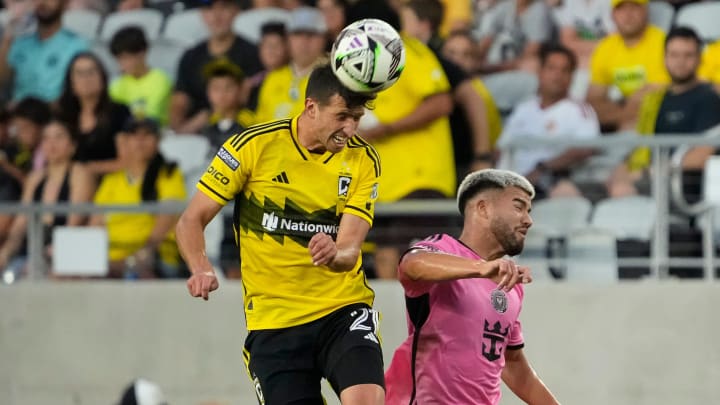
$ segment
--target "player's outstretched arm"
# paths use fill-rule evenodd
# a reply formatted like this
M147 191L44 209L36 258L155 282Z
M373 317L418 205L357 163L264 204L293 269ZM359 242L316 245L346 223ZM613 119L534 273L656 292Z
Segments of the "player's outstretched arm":
M528 404L533 405L558 405L559 403L535 372L530 365L521 348L516 350L506 350L505 358L506 363L502 373L502 379L509 388L521 399Z
M206 254L205 248L204 229L220 210L222 206L201 192L196 192L188 206L180 217L176 227L176 240L181 254L190 269L191 276L188 280L187 284L190 295L208 300L210 292L218 288L218 282L213 267Z
M498 282L498 288L509 290L518 282L527 283L531 282L530 270L525 267L516 265L513 261L505 259L498 259L490 261L474 260L448 254L429 252L418 249L406 253L400 263L399 271L400 277L413 281L438 282L469 278L495 278Z
M316 266L325 265L336 271L347 271L353 269L361 253L361 246L370 228L370 224L365 220L357 216L345 212L340 223L338 234L335 241L329 235L322 233L315 234L311 239L308 246L309 251L313 261Z

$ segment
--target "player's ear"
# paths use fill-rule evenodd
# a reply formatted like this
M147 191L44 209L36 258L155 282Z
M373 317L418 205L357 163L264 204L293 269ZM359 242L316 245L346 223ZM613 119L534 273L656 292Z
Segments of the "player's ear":
M309 97L305 99L305 110L309 118L315 118L317 114L318 110L318 103L313 99Z

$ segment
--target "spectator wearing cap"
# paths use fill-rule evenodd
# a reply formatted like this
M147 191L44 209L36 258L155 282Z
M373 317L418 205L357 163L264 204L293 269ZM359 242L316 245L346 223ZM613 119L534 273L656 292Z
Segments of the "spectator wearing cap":
M227 60L218 60L207 65L204 72L207 82L207 95L210 102L211 116L202 133L210 140L213 155L230 136L241 132L253 122L252 112L245 110L242 96L244 77L242 71L238 66Z
M109 91L112 99L117 102L126 105L134 116L145 116L155 119L162 125L167 124L167 112L170 94L172 90L172 82L165 72L160 69L150 67L146 60L148 44L142 29L137 26L130 26L121 29L113 37L110 43L110 50L118 64L122 74L111 83Z
M88 43L82 38L62 27L62 18L67 0L39 0L32 3L36 6L31 14L13 15L11 21L5 26L0 44L0 84L5 85L13 78L12 100L16 101L31 96L50 102L55 100L61 94L63 74L74 55L89 48ZM17 35L34 16L38 26L34 32Z
M260 87L256 111L256 122L263 122L292 116L300 113L304 107L305 91L310 73L315 65L325 53L325 35L327 31L325 20L322 14L318 9L311 7L300 7L291 11L290 18L287 25L290 62L284 66L268 73Z
M665 35L662 30L648 22L648 0L611 0L612 16L617 32L607 36L599 42L591 58L590 67L590 85L586 99L596 111L601 124L605 130L615 130L628 121L633 120L637 114L644 95L669 83L670 79L663 63ZM616 94L612 95L611 88Z
M210 34L209 39L200 43L183 54L180 61L174 90L171 96L169 114L169 125L177 133L197 133L206 123L210 114L209 105L206 94L206 85L202 72L203 67L213 60L221 58L227 58L241 68L245 76L249 77L262 70L262 66L259 60L257 47L232 32L232 22L241 10L237 0L205 0L201 9L202 17Z
M88 52L84 52L77 55L70 64L66 74L63 92L57 102L56 107L60 118L69 123L73 131L77 133L79 137L75 159L84 163L93 174L99 175L117 170L121 167L120 158L120 146L116 141L116 136L122 129L130 114L127 107L111 100L107 89L108 83L107 74L97 56Z
M94 197L95 205L132 205L147 202L160 202L183 201L187 198L182 174L174 162L168 162L159 151L159 128L157 122L148 118L131 118L127 123L122 134L122 142L128 154L122 161L123 165L121 169L104 176ZM175 240L174 227L178 214L166 213L139 213L117 212L92 216L91 226L107 226L109 245L110 277L115 278L126 276L145 278L164 277L177 277L180 270L180 260Z

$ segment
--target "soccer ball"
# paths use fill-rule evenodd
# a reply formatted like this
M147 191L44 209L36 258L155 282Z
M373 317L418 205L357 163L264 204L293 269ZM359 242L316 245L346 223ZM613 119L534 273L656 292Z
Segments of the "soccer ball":
M364 19L352 23L344 28L333 43L330 57L333 71L343 85L353 91L362 93L375 92L388 88L398 80L405 66L405 51L401 37L391 25L379 19Z

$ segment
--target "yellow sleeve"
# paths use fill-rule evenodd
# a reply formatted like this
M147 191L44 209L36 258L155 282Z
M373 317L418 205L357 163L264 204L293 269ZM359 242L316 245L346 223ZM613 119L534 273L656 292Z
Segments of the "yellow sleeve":
M406 71L402 73L411 75L414 91L421 99L436 94L450 91L450 84L439 61L432 51L425 45L414 39L405 38L407 60L406 63Z
M121 103L125 103L125 100L123 99L124 93L122 88L123 86L122 77L114 79L109 87L109 94L111 99L116 102Z
M110 173L103 176L99 186L96 191L93 200L94 203L100 205L107 205L112 204L113 200L113 191L115 187L113 185L113 173Z
M230 137L221 147L213 158L208 168L201 177L197 186L199 190L218 203L224 205L230 201L242 190L247 179L250 174L255 163L254 145L251 141L255 132L251 129Z
M159 175L157 184L158 192L158 201L184 201L187 197L183 175L177 166L171 173L163 172Z
M718 69L720 62L720 41L717 41L707 47L705 51L703 52L701 64L698 71L698 77L703 80L715 83L720 83L720 69Z
M349 195L343 213L348 213L359 217L365 220L372 226L374 215L375 203L378 197L378 182L381 174L380 159L378 154L372 146L368 144L363 140L356 136L349 141L349 146L354 145L366 148L367 153L363 154L363 159L358 177L357 184L351 191L352 195Z
M590 66L590 80L591 84L606 86L613 84L613 80L610 67L608 65L608 50L611 45L608 41L611 38L607 37L597 45L591 57Z

